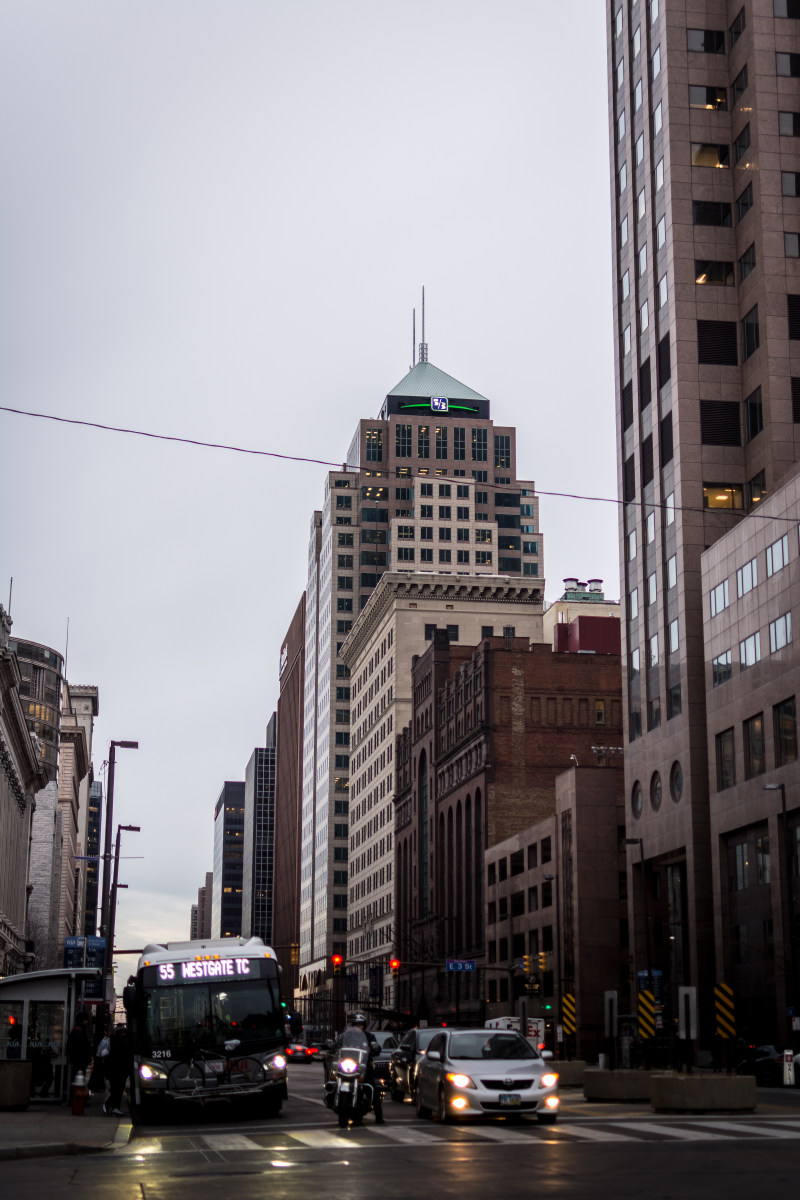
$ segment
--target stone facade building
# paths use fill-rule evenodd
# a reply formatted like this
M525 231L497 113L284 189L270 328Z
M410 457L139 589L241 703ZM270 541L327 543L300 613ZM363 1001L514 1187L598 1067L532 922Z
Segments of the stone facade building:
M490 848L555 815L555 780L572 765L621 768L621 684L618 654L556 652L548 645L513 636L484 638L477 646L451 646L443 632L413 665L411 721L397 737L395 752L397 777L395 800L397 946L401 960L475 959L487 967L485 857ZM412 970L400 977L400 1010L410 1017L453 1015L464 1019L481 1020L489 994L479 973L444 975L436 981ZM502 969L508 969L512 955L510 948Z
M20 973L31 966L33 959L27 930L28 874L32 821L36 796L46 784L47 775L38 744L30 736L20 695L21 673L16 655L8 643L12 621L0 605L0 976Z

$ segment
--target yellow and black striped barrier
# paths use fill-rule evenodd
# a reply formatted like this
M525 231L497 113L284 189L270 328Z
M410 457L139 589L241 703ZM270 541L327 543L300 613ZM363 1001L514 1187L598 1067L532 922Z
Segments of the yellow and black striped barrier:
M576 1008L574 995L570 994L565 994L562 999L562 1023L565 1034L575 1034L576 1030Z
M735 1037L736 1030L734 1001L732 988L724 983L719 983L714 988L716 1022L716 1033L724 1039Z
M638 1006L638 1024L639 1036L644 1039L653 1038L655 1034L655 1005L653 991L643 990L639 993Z

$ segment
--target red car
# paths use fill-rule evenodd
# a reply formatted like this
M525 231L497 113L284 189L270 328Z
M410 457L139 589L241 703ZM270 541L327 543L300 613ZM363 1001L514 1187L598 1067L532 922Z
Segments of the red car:
M308 1046L302 1043L293 1043L286 1047L286 1055L288 1060L292 1062L311 1062L317 1060L319 1053L319 1048L315 1046Z

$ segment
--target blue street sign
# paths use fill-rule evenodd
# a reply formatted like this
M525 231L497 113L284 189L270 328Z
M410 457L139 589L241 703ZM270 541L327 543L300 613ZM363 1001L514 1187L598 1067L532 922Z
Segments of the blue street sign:
M446 960L446 971L470 972L476 971L477 965L475 960L465 960L450 959Z

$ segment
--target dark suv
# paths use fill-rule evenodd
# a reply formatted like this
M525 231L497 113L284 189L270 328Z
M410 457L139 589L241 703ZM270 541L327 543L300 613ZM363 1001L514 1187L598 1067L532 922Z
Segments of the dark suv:
M439 1030L436 1026L429 1028L416 1028L404 1033L397 1049L392 1051L389 1063L389 1086L392 1100L402 1102L407 1095L413 1099L415 1091L416 1065L424 1055L431 1040Z

